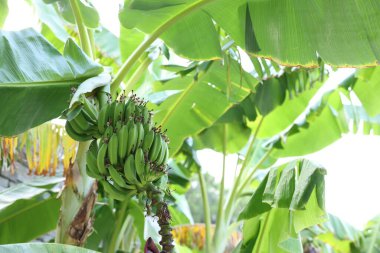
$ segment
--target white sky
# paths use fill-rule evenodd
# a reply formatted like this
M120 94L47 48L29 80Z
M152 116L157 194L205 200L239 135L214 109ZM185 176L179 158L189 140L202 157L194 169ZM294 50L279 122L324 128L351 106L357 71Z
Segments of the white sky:
M328 211L342 218L358 228L362 228L368 220L380 213L380 201L378 201L378 194L380 191L380 172L379 168L380 160L380 137L353 135L347 135L340 140L326 148L307 157L325 166L328 173L326 177L326 204ZM37 19L24 0L14 0L9 1L10 7L10 12L4 26L4 30L18 30L29 27L34 27L38 29L38 24ZM110 30L118 36L119 33L117 13L119 5L122 1L117 0L113 1L109 1L96 0L93 1L100 13L102 23ZM222 164L222 155L209 150L199 151L199 157L204 169L214 176L216 180L220 180ZM236 165L236 155L232 155L227 157L227 166L228 174L226 178L227 182L227 187L231 185ZM332 86L341 77L346 75L352 70L341 70L339 74L336 74L332 81Z

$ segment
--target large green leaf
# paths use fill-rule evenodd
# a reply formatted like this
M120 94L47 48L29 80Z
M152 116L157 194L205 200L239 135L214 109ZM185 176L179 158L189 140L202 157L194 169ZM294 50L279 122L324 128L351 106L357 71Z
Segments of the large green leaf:
M60 201L56 197L56 193L50 190L56 183L62 181L64 178L56 178L54 181L48 180L48 182L33 181L16 185L6 189L0 192L0 244L25 242L36 238L52 230L56 227L57 221L59 214ZM20 229L20 227L25 227L25 229Z
M68 105L72 87L75 87L88 78L93 77L101 73L103 68L89 59L72 40L68 40L65 47L63 56L38 33L31 29L27 29L16 32L0 32L0 72L0 106L1 110L0 123L0 135L4 135L9 136L18 134L26 130L58 116Z
M120 16L121 24L128 28L137 28L149 34L158 30L163 32L160 37L180 55L194 59L207 59L220 57L219 34L215 32L213 21L222 29L231 36L238 45L254 55L273 59L285 65L300 65L310 67L318 66L318 57L328 64L339 66L375 66L380 59L380 17L376 14L380 6L379 1L373 0L345 1L343 6L341 1L332 2L327 0L307 1L288 0L280 3L275 0L257 1L237 0L233 1L227 0L166 0L158 2L154 0L127 0Z
M202 11L190 13L176 22L173 26L169 27L162 35L163 40L180 55L199 60L202 59L213 59L221 57L221 51L217 33L212 20L207 13ZM160 26L164 26L166 22L177 15L182 11L190 6L193 1L180 0L162 1L158 2L153 0L143 1L131 1L127 0L123 9L120 14L120 21L123 26L130 29L137 28L146 33L151 33Z
M0 252L3 253L26 253L24 252L33 253L96 253L97 251L90 250L82 248L69 245L52 243L21 243L23 244L18 244L0 245Z
M168 128L168 136L170 136L170 148L173 155L177 152L185 138L198 133L205 128L210 126L233 105L233 102L240 102L250 93L258 81L246 72L241 72L238 64L231 64L229 69L219 61L215 61L209 68L206 73L197 80L192 77L188 76L181 78L176 78L169 81L156 87L157 95L161 94L163 101L156 109L155 120L158 124L162 125L164 129ZM225 95L228 88L232 89L230 99ZM225 78L229 70L231 79L229 83ZM178 128L178 122L182 125Z

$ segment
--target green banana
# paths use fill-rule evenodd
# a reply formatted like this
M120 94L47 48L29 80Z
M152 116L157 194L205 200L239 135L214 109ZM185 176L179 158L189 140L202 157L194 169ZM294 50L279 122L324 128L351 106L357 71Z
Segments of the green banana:
M119 186L124 188L128 188L128 186L123 178L115 168L111 165L108 168L109 173L114 182Z
M141 117L142 115L142 109L140 105L136 105L134 112L135 116L135 118Z
M146 133L150 131L151 130L152 130L153 125L152 121L147 122L149 123L143 124L144 128L144 132Z
M159 133L155 133L154 140L152 145L149 151L149 160L153 162L157 160L157 156L158 157L161 150L161 137Z
M73 122L78 125L79 128L83 130L81 131L87 131L90 127L90 125L86 118L84 116L82 112L77 115L77 116L72 119L72 123Z
M135 156L135 166L137 174L140 179L141 183L145 179L143 179L145 168L145 160L143 150L140 148L139 147L136 151Z
M136 175L135 161L134 156L132 153L131 155L129 155L125 162L124 167L124 175L126 179L126 181L130 184L137 184L138 182Z
M164 162L164 161L166 154L167 148L167 144L163 138L161 138L161 148L160 153L156 161L156 164L159 166L163 164Z
M118 185L117 184L113 184L114 187L120 191L125 191L126 189L131 190L137 190L136 185L127 184L126 182L126 187L121 187Z
M91 125L96 125L97 123L97 118L94 118L88 114L88 112L83 108L80 113L81 114L82 114L86 121Z
M152 130L149 130L145 136L143 142L142 147L144 152L145 151L149 151L150 148L153 142L155 134L154 133Z
M102 175L107 175L107 172L105 164L106 153L107 155L108 144L106 143L102 143L99 149L97 157L97 167L99 171Z
M67 121L70 122L71 126L75 132L81 135L87 135L87 129L83 129L78 123L78 122L73 119L71 121Z
M101 179L102 177L97 167L97 152L98 154L97 145L97 141L95 140L93 140L90 145L89 149L87 152L86 156L87 172L90 176L95 178L97 179ZM92 174L93 176L90 175Z
M108 115L109 105L107 104L100 110L98 118L98 129L101 134L103 134L104 133L107 126L107 121L108 121L107 117Z
M95 105L84 95L82 95L82 99L83 107L84 110L91 118L96 120L98 117L98 111Z
M111 164L116 165L118 161L118 140L117 135L115 132L111 137L108 144L108 157L110 160Z
M150 177L151 171L150 163L148 162L146 162L144 168L144 173L145 179L146 181L150 181Z
M107 181L102 181L102 186L103 184L104 189L108 194L111 198L122 201L127 200L135 195L138 192L135 190L127 190L121 191L116 188L111 184Z
M138 122L136 125L138 132L138 137L136 147L137 148L142 146L144 138L144 130L143 126L141 122Z
M118 156L120 160L120 161L124 161L124 159L127 153L128 137L128 129L127 125L123 125L123 126L118 132L118 152Z
M71 122L67 121L65 125L65 129L68 135L73 139L77 141L83 142L86 141L90 140L93 138L89 135L88 135L76 132L73 127Z
M118 132L122 127L122 125L123 125L121 121L117 121L115 125L115 127L114 132Z
M137 128L135 124L131 124L129 129L128 130L128 135L127 152L128 154L135 150L136 148L137 141L138 137L138 132Z
M166 147L164 160L163 160L162 164L166 164L169 158L169 148L167 143L166 142Z
M135 104L134 101L131 100L130 99L125 107L124 116L125 121L128 121L134 112L135 108Z
M113 100L109 106L110 108L109 107L109 112L108 114L112 124L111 125L115 126L116 122L114 119L115 117L114 118L115 112L115 108L117 104L117 103L116 99L114 102Z
M99 180L103 179L104 178L100 175L94 173L92 169L90 169L89 165L86 165L86 174L91 177L96 179Z
M114 121L115 122L122 121L124 117L123 113L124 111L124 103L120 102L117 102L115 106L114 119L113 117Z
M112 135L113 135L114 131L114 130L113 126L108 126L105 131L104 135L103 136L109 140Z
M148 109L145 105L142 110L143 123L145 124L149 124L148 123L150 120L150 114Z

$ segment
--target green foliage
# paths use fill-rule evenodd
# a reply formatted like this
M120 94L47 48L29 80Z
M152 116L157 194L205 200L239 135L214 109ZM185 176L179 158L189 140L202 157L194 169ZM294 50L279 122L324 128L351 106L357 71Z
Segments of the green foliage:
M212 1L208 0L190 1L162 1L158 4L154 1L135 0L131 2L127 1L120 15L120 21L126 28L137 28L149 34L159 30L163 30L162 39L180 55L192 59L212 59L220 56L219 35L212 24L211 18L233 39L236 44L257 56L274 59L284 65L301 65L310 67L319 65L316 53L328 64L340 66L375 66L377 60L379 39L376 33L379 29L378 22L372 22L376 17L375 10L379 8L378 3L374 1L347 2L342 10L339 2L332 3L322 0L316 3L291 1L278 4L275 0L267 1L252 1L240 0L232 1L226 0ZM327 39L320 34L331 34ZM369 39L364 41L361 36ZM351 18L353 17L368 17L366 18ZM362 36L356 31L362 31Z
M59 116L62 111L67 107L71 92L71 87L76 87L87 78L95 76L101 73L103 68L89 59L72 40L68 40L65 46L64 54L62 55L38 33L32 29L28 29L17 32L0 32L0 52L2 56L0 60L0 107L3 109L0 117L0 135L10 136L18 134L28 129Z
M271 169L258 187L245 208L238 218L244 220L243 237L243 243L241 247L241 252L295 252L303 252L301 243L298 239L298 233L308 227L325 221L327 217L324 210L324 180L325 170L306 160L294 161L276 168Z
M25 242L36 238L54 229L56 225L58 217L60 202L56 197L56 192L51 188L64 179L61 178L52 178L52 179L32 181L15 185L0 192L0 244ZM20 230L21 226L25 228ZM43 222L41 219L43 216Z
M350 0L345 2L320 0L315 1L179 0L126 0L118 16L121 24L119 38L103 27L98 13L89 0L32 0L32 4L41 22L41 33L29 29L16 32L0 32L0 135L14 135L59 116L69 106L76 105L80 94L95 93L110 82L110 75L103 73L103 66L110 66L109 73L116 73L110 86L113 95L120 91L119 85L124 79L127 92L133 89L152 102L147 105L154 109L157 122L171 139L170 154L169 184L174 193L168 198L175 203L169 207L173 224L194 223L192 213L196 222L210 220L216 221L214 238L208 233L206 248L218 253L224 251L227 239L225 232L235 230L237 225L243 223L243 240L235 252L303 252L300 231L317 224L304 233L304 247L315 246L328 252L378 252L379 226L378 218L370 222L363 234L332 216L327 223L324 205L324 169L305 160L298 160L269 170L265 178L256 177L264 172L256 170L270 167L280 157L305 155L319 150L337 140L346 132L358 132L363 124L363 134L380 134L380 123L377 97L379 74L378 68L360 70L355 77L351 77L333 91L326 91L324 63L336 66L375 66L380 59L378 10L380 6L375 0ZM0 193L0 243L25 242L53 229L57 220L59 204L50 186L27 185L23 184ZM148 234L158 240L157 230L144 215L145 202L133 200L129 203L113 202L106 193L97 199L102 204L96 206L94 232L87 241L86 247L95 250L121 249L127 251L132 250L137 237L142 247ZM206 182L210 207L212 215L208 217L201 213L200 198L193 189L185 195L190 187L192 174L201 170L195 150L209 148L227 154L239 154L240 171L230 194L225 194L224 185L218 185L207 175ZM68 226L76 213L91 181L85 176L85 156L88 145L81 143L76 166L83 178L75 178L73 186L63 198L64 223ZM57 244L27 244L0 246L0 252L83 252L79 249ZM0 28L7 15L7 1L0 0ZM243 209L235 225L234 213ZM360 98L362 107L351 98L356 95ZM67 229L61 226L60 237L64 238ZM245 70L249 64L253 66L251 74ZM247 204L242 196L252 195ZM306 70L301 67L320 67L314 70ZM248 190L258 185L253 195ZM78 92L72 95L71 88L78 88ZM82 49L73 43L76 38ZM211 224L206 224L209 233Z

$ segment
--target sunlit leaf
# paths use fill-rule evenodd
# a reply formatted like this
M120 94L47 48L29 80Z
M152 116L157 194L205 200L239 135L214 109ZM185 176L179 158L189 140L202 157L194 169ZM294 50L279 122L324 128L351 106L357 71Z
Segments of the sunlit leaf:
M16 32L0 32L0 52L2 56L0 60L0 106L2 109L2 113L0 117L0 135L13 135L18 134L28 129L58 116L68 105L72 88L77 86L86 79L97 75L101 73L103 68L89 59L85 55L73 41L69 40L65 45L64 55L62 55L55 49L40 35L32 29L28 29Z

